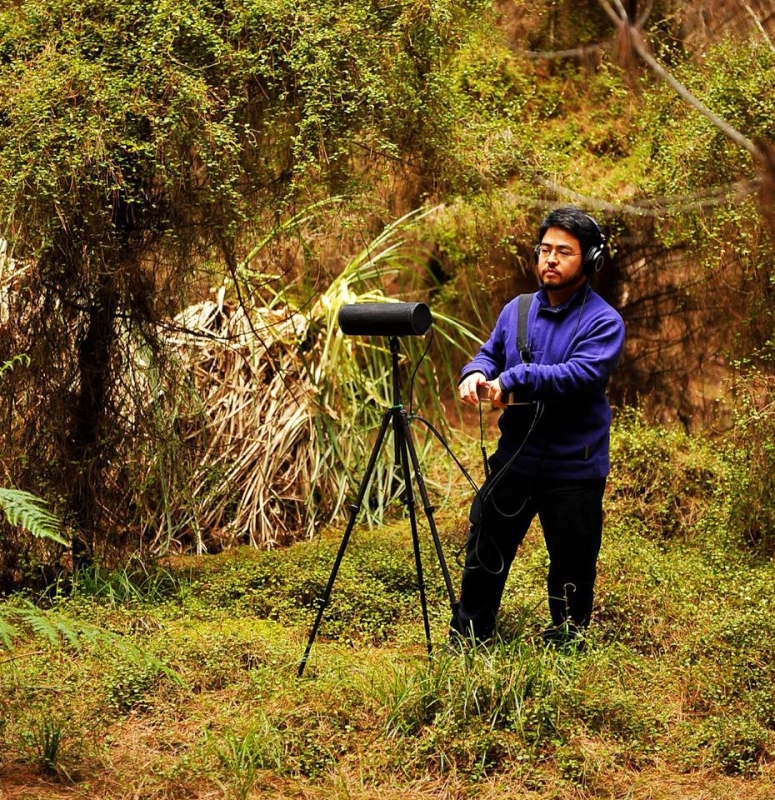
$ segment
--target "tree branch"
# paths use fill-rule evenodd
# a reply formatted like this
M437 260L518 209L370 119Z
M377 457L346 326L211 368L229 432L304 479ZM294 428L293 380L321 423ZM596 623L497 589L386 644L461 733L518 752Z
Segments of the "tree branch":
M655 59L639 31L631 24L626 11L619 0L612 0L618 10L618 14L611 6L608 0L597 0L602 8L616 26L627 34L634 50L653 72L670 85L679 95L682 99L698 111L725 135L730 139L746 150L760 162L765 162L765 154L757 145L716 114L696 97Z
M739 200L757 191L760 187L760 181L746 180L713 188L701 193L651 199L640 203L629 203L615 204L578 193L549 179L535 177L535 181L556 194L577 202L588 208L615 213L625 213L645 217L660 217L668 213L673 214L694 211L707 207L721 205L732 200Z
M745 0L738 0L741 6L746 10L753 20L754 23L762 35L764 39L769 45L771 49L775 52L775 45L765 29L760 19Z

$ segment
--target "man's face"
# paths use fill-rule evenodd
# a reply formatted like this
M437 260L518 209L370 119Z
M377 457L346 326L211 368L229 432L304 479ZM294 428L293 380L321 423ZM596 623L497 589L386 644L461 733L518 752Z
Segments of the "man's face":
M552 227L546 231L539 246L539 255L537 267L538 277L542 285L547 291L554 292L568 289L571 293L586 280L583 270L583 259L580 241L572 234L560 228Z

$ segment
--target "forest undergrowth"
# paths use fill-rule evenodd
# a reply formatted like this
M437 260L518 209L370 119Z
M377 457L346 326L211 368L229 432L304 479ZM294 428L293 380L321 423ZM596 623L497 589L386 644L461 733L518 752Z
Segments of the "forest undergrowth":
M135 560L113 571L92 568L41 596L10 595L0 607L0 797L5 798L421 798L771 798L775 789L775 620L775 569L768 540L736 525L734 489L743 478L739 450L646 424L632 412L616 421L594 624L583 649L559 650L544 646L546 556L538 529L531 531L510 575L497 641L457 656L441 653L450 605L423 518L419 522L435 657L427 658L409 526L399 508L387 524L372 531L358 525L350 540L304 674L297 678L300 659L341 539L340 529L280 550L233 549L214 556L182 557L151 565ZM439 455L428 485L454 489L434 512L455 585L458 579L457 553L464 539L470 490ZM477 442L461 436L454 448L476 462Z

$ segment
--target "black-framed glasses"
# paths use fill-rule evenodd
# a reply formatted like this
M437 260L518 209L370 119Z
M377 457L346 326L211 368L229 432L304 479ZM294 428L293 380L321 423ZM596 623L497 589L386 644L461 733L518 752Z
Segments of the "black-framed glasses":
M553 247L543 244L536 247L540 258L545 259L554 251L559 259L566 260L578 255L582 255L582 253L573 251L568 247L565 246Z

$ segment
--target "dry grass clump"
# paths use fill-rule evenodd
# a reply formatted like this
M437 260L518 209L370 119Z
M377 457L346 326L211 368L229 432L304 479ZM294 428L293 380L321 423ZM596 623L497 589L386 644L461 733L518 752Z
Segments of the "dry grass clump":
M280 544L296 529L313 529L318 513L331 513L334 507L323 498L336 496L336 473L316 474L317 463L308 456L319 449L318 400L320 392L306 366L302 347L309 332L310 320L287 309L260 308L252 320L242 307L230 308L222 303L207 301L188 308L176 320L181 331L170 338L198 391L206 428L194 428L187 437L202 453L202 466L193 485L192 496L197 506L199 527L220 538L246 540L252 545Z

